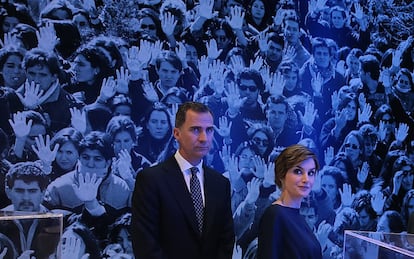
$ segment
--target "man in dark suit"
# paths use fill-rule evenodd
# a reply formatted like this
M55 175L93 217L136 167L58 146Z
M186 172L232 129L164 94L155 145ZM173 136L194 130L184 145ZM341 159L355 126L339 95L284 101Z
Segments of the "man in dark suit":
M209 152L212 142L214 133L213 116L208 107L203 104L193 102L189 102L181 105L177 113L173 135L179 144L179 149L175 154L164 162L152 167L145 169L138 174L132 200L132 220L131 225L134 254L136 258L207 259L231 258L234 244L234 232L230 198L230 185L227 179L217 172L203 165L203 157ZM201 208L197 207L197 199L194 191L198 189ZM196 214L201 209L202 214Z

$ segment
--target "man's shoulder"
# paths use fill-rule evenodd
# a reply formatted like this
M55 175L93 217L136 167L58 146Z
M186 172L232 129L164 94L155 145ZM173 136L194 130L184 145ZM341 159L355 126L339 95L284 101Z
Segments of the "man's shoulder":
M145 168L137 174L146 174L150 175L159 174L166 171L173 169L179 168L178 164L174 157L170 157L166 160L162 162L157 163Z
M221 173L213 168L206 166L203 167L204 171L205 177L207 177L217 182L217 183L221 183L226 184L224 183L229 183L228 177L227 179L222 173Z

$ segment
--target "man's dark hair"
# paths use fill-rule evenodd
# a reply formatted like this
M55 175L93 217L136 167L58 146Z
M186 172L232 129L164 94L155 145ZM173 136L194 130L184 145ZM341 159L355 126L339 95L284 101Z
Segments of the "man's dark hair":
M265 87L262 76L261 75L259 71L253 69L247 68L240 72L240 73L237 78L237 83L239 86L242 79L247 80L253 80L256 85L256 86L260 92L264 91Z
M113 149L112 149L108 140L104 132L98 131L92 131L84 137L81 141L79 145L79 154L82 154L86 149L97 150L98 150L107 161L111 159L113 156Z
M373 80L378 80L380 75L380 64L377 58L373 55L364 55L358 58L361 63L361 68L364 72L368 73L369 72Z
M176 115L175 123L175 127L178 128L182 126L185 122L186 118L186 114L188 110L191 110L197 113L209 113L213 115L209 107L204 104L197 102L186 102L179 106L179 108Z
M167 62L171 64L174 68L181 72L183 68L182 67L182 63L180 59L174 51L164 50L166 51L161 52L159 56L156 59L156 68L159 69L160 67L162 62Z
M26 183L37 182L41 191L45 191L50 181L49 175L47 175L41 167L35 162L19 162L12 166L6 175L5 188L12 189L16 180L21 180Z
M26 71L27 69L35 66L39 66L48 68L48 69L52 75L57 75L59 76L61 72L60 63L58 57L54 53L54 52L49 51L49 52L36 48L27 52L24 58L23 63L23 67L24 67Z

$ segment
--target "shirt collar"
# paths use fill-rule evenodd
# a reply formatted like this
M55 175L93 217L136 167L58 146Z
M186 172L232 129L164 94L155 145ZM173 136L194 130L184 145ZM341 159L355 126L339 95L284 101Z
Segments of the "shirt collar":
M182 172L190 172L190 170L188 170L194 166L192 165L185 159L183 157L179 152L178 150L177 150L174 156ZM199 169L199 172L201 172L203 161L202 159L199 164L195 166Z

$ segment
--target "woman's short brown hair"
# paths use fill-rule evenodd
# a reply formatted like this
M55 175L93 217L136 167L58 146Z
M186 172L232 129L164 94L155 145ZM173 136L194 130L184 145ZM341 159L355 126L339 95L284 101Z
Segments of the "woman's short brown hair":
M319 164L318 159L314 152L308 148L302 145L296 144L291 146L290 146L283 150L275 160L275 182L278 187L282 189L282 181L285 177L289 169L290 169L308 158L312 158L314 161L316 170L319 170Z

